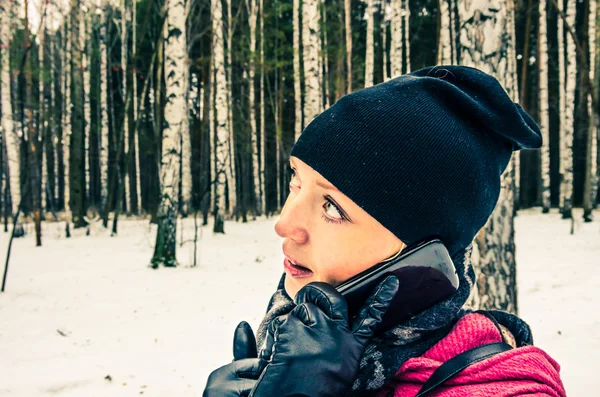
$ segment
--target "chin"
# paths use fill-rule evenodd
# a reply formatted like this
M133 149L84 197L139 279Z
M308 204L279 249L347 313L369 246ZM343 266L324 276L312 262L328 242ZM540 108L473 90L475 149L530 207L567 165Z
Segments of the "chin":
M315 281L310 278L306 279L297 280L290 276L286 274L284 286L286 292L290 298L294 299L298 291L303 287L313 281Z

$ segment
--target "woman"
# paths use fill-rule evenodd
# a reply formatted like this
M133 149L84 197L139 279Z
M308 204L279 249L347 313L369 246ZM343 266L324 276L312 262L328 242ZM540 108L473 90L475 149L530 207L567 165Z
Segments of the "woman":
M285 273L258 331L258 345L247 323L240 323L234 336L234 361L212 372L203 396L344 396L348 395L415 396L435 371L456 356L484 345L502 343L510 349L467 366L426 395L437 396L565 396L557 362L533 345L528 325L515 316L497 311L473 313L463 308L475 280L470 260L470 243L491 214L499 197L501 176L515 150L541 147L541 136L536 123L516 104L512 102L496 79L474 68L452 66L427 68L345 96L309 124L292 149L289 163L295 173L290 182L290 193L275 228L283 243ZM450 252L459 278L459 288L451 296L406 321L384 330L377 328L399 285L392 275L381 282L355 318L349 320L344 297L333 287L430 235L439 237Z

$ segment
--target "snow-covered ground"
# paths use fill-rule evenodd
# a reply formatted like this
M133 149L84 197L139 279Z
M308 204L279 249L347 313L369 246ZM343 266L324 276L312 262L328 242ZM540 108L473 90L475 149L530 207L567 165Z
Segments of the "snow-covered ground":
M63 224L44 224L44 247L34 248L33 230L23 239L14 241L6 292L0 296L0 396L169 396L201 396L208 374L214 369L230 361L232 332L238 321L247 320L256 329L282 271L281 242L272 229L276 219L271 218L245 224L228 222L225 235L212 235L210 226L202 228L197 256L198 266L154 270L148 267L153 250L155 230L147 221L129 220L120 222L119 237L113 237L99 226L88 236L78 229L70 240L63 237ZM600 212L595 214L596 222L587 224L577 221L574 235L569 235L570 224L556 213L541 215L539 208L520 212L516 220L520 315L532 325L536 343L559 361L569 397L589 396L600 390L600 311L597 307L600 295ZM182 264L193 263L193 243L188 242L179 248L178 257ZM193 219L184 220L182 242L193 239ZM9 235L0 231L0 262L2 269Z

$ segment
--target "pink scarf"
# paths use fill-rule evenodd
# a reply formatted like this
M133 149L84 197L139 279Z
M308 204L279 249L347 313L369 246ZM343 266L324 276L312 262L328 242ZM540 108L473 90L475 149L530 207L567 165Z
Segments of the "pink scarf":
M511 397L518 396L539 397L567 397L559 375L560 368L559 364L539 348L532 346L524 346L499 354L470 366L448 381L428 397ZM390 388L394 388L394 397L414 397L424 383L442 363L467 350L487 343L502 342L501 333L492 321L483 315L474 313L460 319L450 333L430 349L422 356L410 359L403 364L394 377L392 383L380 393L379 397L390 396Z

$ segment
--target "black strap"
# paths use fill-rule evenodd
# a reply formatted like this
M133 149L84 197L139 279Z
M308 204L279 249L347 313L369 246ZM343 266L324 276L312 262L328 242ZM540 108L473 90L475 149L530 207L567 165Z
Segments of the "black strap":
M468 350L443 363L428 379L415 397L423 397L469 366L492 356L512 349L507 343L500 342L487 344Z

